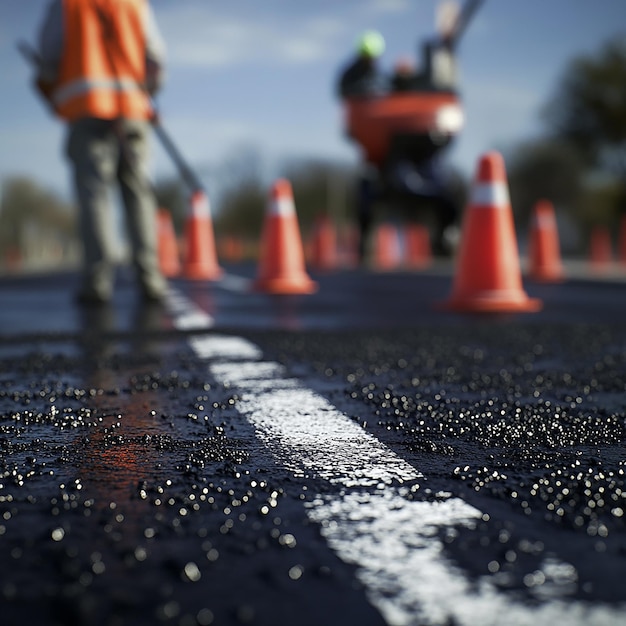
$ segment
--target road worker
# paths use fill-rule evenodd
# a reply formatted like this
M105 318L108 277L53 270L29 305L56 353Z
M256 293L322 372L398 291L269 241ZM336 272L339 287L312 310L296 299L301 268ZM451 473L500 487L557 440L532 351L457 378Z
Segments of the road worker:
M339 98L344 98L355 96L370 95L382 92L386 88L385 81L379 71L377 63L385 48L385 42L383 36L376 31L366 31L360 37L357 43L357 50L356 55L340 73L337 89Z
M393 72L390 81L390 88L392 92L403 92L414 91L418 89L420 76L415 66L413 59L404 56L397 59L394 65Z
M378 66L378 61L385 49L385 39L378 31L368 30L361 34L356 44L356 53L349 63L341 70L336 88L337 96L343 100L352 98L369 97L383 94L389 87L388 77L384 76ZM355 193L355 201L356 215L361 232L369 230L371 219L370 205L375 192L371 168L365 167L358 177ZM358 256L361 260L365 256L364 238L360 237Z
M74 186L80 213L80 229L83 246L83 283L78 295L79 302L86 304L107 303L113 295L114 282L115 231L109 196L114 186L119 185L126 215L133 262L143 298L149 301L160 301L165 293L166 283L159 269L157 252L156 203L147 170L148 139L153 110L150 99L161 86L163 75L164 45L148 0L53 0L49 6L39 33L39 62L36 86L58 117L67 122L66 154L72 167Z

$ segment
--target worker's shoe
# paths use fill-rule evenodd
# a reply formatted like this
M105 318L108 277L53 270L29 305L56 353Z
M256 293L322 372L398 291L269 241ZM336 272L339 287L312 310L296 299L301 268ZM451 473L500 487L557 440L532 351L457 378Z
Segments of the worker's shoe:
M76 294L76 302L81 305L86 306L100 306L108 304L110 300L110 295L95 291L96 290L83 289Z
M141 292L143 301L147 303L161 304L165 302L166 293L165 289L143 287Z
M143 301L149 303L161 303L165 301L167 290L167 281L157 272L147 272L142 276L141 274L138 281L141 289L141 293Z

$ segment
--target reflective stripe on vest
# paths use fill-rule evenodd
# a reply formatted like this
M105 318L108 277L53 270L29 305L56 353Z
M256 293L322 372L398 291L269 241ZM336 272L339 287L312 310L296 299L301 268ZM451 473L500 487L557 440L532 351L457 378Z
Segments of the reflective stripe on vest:
M93 91L104 90L120 93L134 91L142 89L133 78L91 79L81 78L65 85L54 93L53 100L55 106L62 106L70 100Z

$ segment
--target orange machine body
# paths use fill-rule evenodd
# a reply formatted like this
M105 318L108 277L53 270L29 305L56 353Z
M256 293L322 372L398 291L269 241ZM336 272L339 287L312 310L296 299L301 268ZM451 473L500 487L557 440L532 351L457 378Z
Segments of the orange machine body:
M408 141L413 140L425 159L430 157L439 149L447 145L462 127L462 110L458 95L451 91L411 91L391 93L375 97L357 97L346 99L344 103L345 126L347 133L362 149L364 159L373 165L381 166L388 157L394 138L401 137Z

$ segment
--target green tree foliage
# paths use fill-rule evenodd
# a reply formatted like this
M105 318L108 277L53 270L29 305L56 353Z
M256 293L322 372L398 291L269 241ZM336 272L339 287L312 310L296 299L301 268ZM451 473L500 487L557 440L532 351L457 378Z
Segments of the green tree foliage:
M301 229L305 233L309 233L312 229L318 216L326 214L338 225L353 218L351 209L349 205L352 201L352 190L355 185L355 172L351 166L324 160L301 160L288 162L283 169L283 176L291 182L293 188L294 198Z
M2 199L0 207L0 252L4 256L9 250L23 252L28 248L52 239L62 244L67 244L76 239L76 214L72 207L63 201L55 194L41 187L34 181L25 177L16 177L5 180L2 187Z
M583 189L578 204L578 221L584 230L588 231L595 226L615 226L618 216L616 211L624 203L624 185L618 180L606 180L588 182Z
M544 114L555 136L568 142L582 154L590 171L603 173L607 178L604 184L596 184L586 189L581 201L580 213L582 221L587 225L600 223L609 224L626 211L626 40L622 35L606 42L596 54L576 58L568 65L554 96L546 106Z
M626 175L626 40L622 35L607 42L595 55L577 57L567 66L555 95L545 108L545 116L555 134L577 146L592 165L607 168L622 177Z
M219 179L221 192L218 198L214 221L217 235L226 234L235 235L255 240L259 238L262 227L267 197L267 190L263 182L262 171L262 160L258 151L250 146L243 146L226 157L216 170L216 178Z
M218 235L227 233L245 237L254 241L258 240L262 230L271 182L264 180L261 155L252 147L245 147L224 160L218 171L222 192L219 198L215 220L216 231ZM280 166L275 177L286 178L292 185L296 211L303 237L310 232L317 216L323 213L330 213L336 222L345 221L347 190L353 186L353 171L349 167L324 160L290 159Z
M215 221L217 234L227 233L257 240L262 229L267 198L267 192L260 180L243 179L238 185L230 187L225 191L219 204L219 211Z
M584 169L583 160L579 152L564 142L556 140L538 140L527 142L517 146L508 160L507 166L512 205L514 208L516 221L521 225L527 225L532 210L536 202L541 199L548 199L559 209L566 211L571 216L575 218L580 207L579 202L582 185L582 176Z

